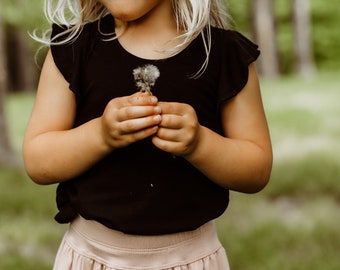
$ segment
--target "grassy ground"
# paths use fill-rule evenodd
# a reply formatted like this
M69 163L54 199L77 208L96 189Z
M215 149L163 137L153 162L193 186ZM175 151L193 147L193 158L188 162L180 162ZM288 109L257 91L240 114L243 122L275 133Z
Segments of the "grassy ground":
M278 81L262 81L263 94L274 147L275 162L271 180L267 188L259 194L251 195L232 193L230 206L227 211L218 221L218 227L221 239L228 253L232 269L251 270L255 269L268 270L335 270L340 269L340 232L338 228L340 223L340 186L338 182L340 175L340 143L340 127L338 119L340 108L338 104L340 97L338 78L336 74L324 74L311 81L302 81L296 78L285 78ZM54 204L54 186L42 187L31 183L21 169L0 168L0 269L6 270L13 269L51 269L51 265L60 240L66 227L57 224L52 220L56 210ZM32 95L14 95L9 98L8 115L11 120L11 130L13 143L19 153L24 129L33 101Z
M274 167L270 183L264 191L255 195L233 194L230 208L218 223L222 240L227 248L232 268L245 270L258 269L273 270L277 269L298 270L331 270L340 269L340 233L339 229L340 219L339 203L340 195L340 150L340 126L338 118L340 114L340 107L338 102L340 98L338 78L331 74L325 74L314 80L308 81L302 81L295 78L286 78L277 82L266 81L262 82L263 96L271 131L274 150Z

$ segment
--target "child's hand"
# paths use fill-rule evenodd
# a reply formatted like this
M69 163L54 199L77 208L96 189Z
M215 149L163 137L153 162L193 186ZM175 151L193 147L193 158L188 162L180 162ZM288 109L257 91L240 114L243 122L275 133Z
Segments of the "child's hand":
M162 119L157 132L152 140L155 146L164 151L180 156L186 156L191 154L195 149L198 143L200 127L195 110L190 105L182 103L175 103L161 102L158 103L162 110Z
M132 143L143 139L153 135L158 131L158 126L161 121L161 108L157 104L158 101L156 97L141 93L136 93L130 96L129 96L112 99L108 104L101 118L102 130L102 135L105 143L110 147L114 149L124 147Z

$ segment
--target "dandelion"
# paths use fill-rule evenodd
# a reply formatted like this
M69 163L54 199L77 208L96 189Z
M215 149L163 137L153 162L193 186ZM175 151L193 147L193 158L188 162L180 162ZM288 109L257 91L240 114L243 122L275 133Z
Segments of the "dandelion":
M160 75L160 73L159 69L155 66L151 64L147 64L145 65L137 68L133 70L133 74L136 85L142 93L147 93L151 95L152 95L151 89L155 84L156 81Z

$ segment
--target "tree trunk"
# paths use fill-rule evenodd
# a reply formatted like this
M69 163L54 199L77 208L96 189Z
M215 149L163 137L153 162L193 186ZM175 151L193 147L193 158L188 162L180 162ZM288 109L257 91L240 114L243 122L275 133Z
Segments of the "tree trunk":
M34 59L32 56L30 45L30 41L26 32L21 29L17 27L11 27L7 33L6 37L7 41L8 63L8 71L9 89L16 91L21 91L34 90L36 83L37 73L35 67Z
M7 126L5 112L5 101L7 85L6 58L5 45L5 39L2 15L1 0L0 3L0 165L12 165L15 161L15 155L10 143Z
M311 26L310 9L310 5L309 0L292 0L292 13L294 28L294 42L295 62L295 68L297 73L302 76L307 78L313 76L315 72L315 64L313 54L311 34Z
M273 7L272 0L252 0L252 23L254 35L255 40L260 47L261 51L261 57L259 58L258 65L259 72L262 76L271 78L275 78L280 75L279 64L278 50L277 45L275 24Z

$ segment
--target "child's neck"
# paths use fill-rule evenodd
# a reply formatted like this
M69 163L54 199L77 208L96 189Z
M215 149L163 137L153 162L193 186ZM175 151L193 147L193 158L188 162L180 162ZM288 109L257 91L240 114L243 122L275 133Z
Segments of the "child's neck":
M118 39L120 43L128 52L141 58L150 59L160 59L168 57L163 51L167 50L180 43L180 40L174 39L181 34L177 30L176 22L171 14L164 16L164 14L155 14L155 15L147 17L128 23L124 29L119 27L120 23L116 21L116 30L118 34L121 29L125 30Z

